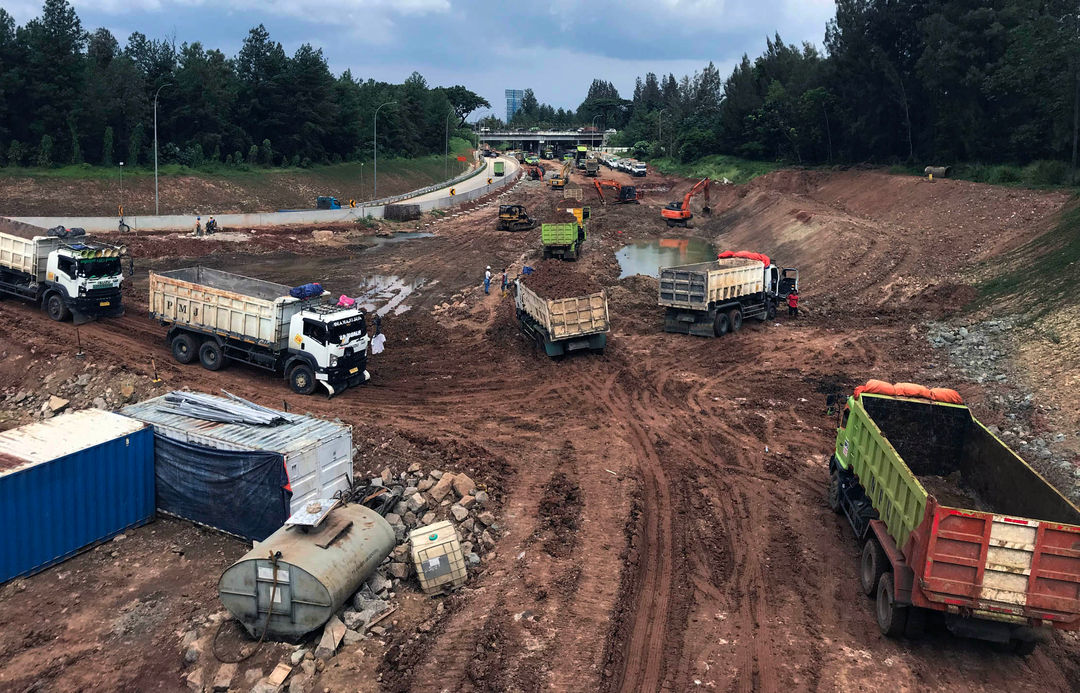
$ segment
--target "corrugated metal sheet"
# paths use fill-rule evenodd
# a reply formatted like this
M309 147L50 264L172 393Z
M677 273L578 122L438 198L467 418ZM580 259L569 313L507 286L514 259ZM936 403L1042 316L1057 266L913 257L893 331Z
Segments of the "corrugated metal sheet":
M202 420L163 410L169 406L162 396L125 407L122 411L124 415L161 427L170 434L182 432L191 436L192 443L202 441L212 447L229 450L264 450L287 454L296 453L334 436L352 427L316 418L289 413L281 413L291 422L277 426L256 426L241 424L226 424ZM220 397L225 404L230 401Z
M128 528L150 521L154 514L153 432L148 426L115 414L98 410L85 410L0 434L0 451L10 460L23 461L0 471L0 582L39 571Z

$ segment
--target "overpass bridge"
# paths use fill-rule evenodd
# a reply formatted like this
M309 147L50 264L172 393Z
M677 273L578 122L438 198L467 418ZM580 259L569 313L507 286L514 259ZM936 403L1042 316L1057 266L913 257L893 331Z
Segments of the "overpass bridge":
M511 148L537 152L549 145L559 148L566 149L580 145L584 145L593 149L605 146L608 138L615 131L608 131L580 132L576 130L546 130L538 131L516 130L499 130L501 131L478 132L480 142L495 145L508 142Z

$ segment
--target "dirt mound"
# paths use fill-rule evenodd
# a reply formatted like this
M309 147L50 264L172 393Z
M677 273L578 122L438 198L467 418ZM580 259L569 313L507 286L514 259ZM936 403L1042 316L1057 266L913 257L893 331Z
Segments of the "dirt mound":
M539 506L541 526L550 533L544 544L544 550L550 555L559 557L571 555L577 543L577 534L581 521L581 508L583 501L580 486L562 472L556 472L545 487Z
M522 281L527 287L541 296L548 299L556 299L582 296L601 291L603 287L591 276L578 272L574 266L568 263L557 260L547 260L534 265L532 274L526 276Z

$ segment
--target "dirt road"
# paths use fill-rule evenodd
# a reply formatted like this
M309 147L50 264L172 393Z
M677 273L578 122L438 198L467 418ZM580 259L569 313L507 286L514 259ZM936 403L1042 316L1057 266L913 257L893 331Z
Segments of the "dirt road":
M388 289L370 294L379 305L400 298L384 320L388 352L371 360L371 386L328 400L295 396L281 382L236 366L216 374L170 362L158 327L141 315L146 268L185 265L175 248L155 256L153 240L144 242L128 317L80 328L89 361L147 373L152 354L168 387L231 391L260 402L342 419L359 427L358 439L400 436L475 462L502 483L500 540L478 576L440 612L427 601L432 627L419 633L404 620L382 650L374 643L342 666L363 690L601 691L1068 690L1080 689L1080 639L1061 633L1026 660L933 629L918 642L882 638L856 581L858 547L849 530L824 504L826 473L834 423L824 413L824 397L873 377L955 386L973 402L982 401L986 389L960 381L920 337L923 320L956 312L970 296L955 286L965 270L1038 234L1065 202L1058 193L1006 191L944 180L935 185L873 173L780 173L721 193L716 215L679 235L765 252L801 271L805 317L747 326L738 334L715 340L663 334L653 278L619 276L614 252L627 242L671 237L657 209L672 193L656 193L642 205L593 207L593 216L579 269L609 287L613 328L606 354L549 361L518 333L508 297L481 292L484 265L515 272L538 256L539 232L495 232L496 203L522 203L541 220L565 203L540 182L523 182L502 199L427 227L434 236L372 246L352 244L330 256L306 242L253 253L241 246L201 257L198 261L287 283L320 279L330 290L359 295L375 283ZM89 681L133 681L129 661L107 649L73 663L43 665L64 640L27 638L49 572L26 581L38 599L0 595L0 626L22 637L20 670L0 680L19 689L41 680L54 690L75 690ZM18 303L0 303L0 344L13 354L20 344L68 354L71 330ZM127 652L161 664L141 669L140 684L174 687L183 673L176 623L165 617L156 643L136 643ZM3 359L0 372L16 388L34 386L37 372ZM343 684L342 674L328 668L314 688ZM676 190L687 181L644 181ZM213 600L202 593L199 610L213 611ZM153 590L147 581L128 590Z

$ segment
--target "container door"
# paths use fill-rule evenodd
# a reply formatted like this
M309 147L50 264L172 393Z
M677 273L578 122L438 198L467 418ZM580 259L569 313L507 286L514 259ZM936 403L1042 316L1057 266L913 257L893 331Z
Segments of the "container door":
M348 488L352 470L351 455L352 451L351 436L347 431L324 442L317 450L319 488L321 497L330 499L338 490L344 490Z

